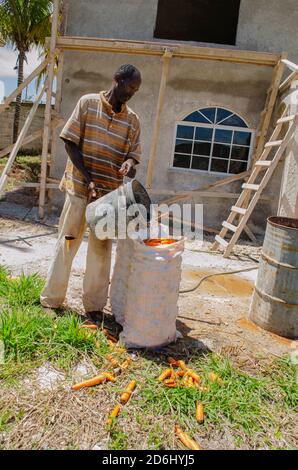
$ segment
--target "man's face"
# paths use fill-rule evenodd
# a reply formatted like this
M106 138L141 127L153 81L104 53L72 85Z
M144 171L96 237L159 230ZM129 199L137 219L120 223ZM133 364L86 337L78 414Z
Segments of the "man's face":
M118 101L124 104L132 98L134 94L138 91L141 85L141 79L138 77L134 77L134 76L129 79L122 79L120 78L116 81L115 92Z

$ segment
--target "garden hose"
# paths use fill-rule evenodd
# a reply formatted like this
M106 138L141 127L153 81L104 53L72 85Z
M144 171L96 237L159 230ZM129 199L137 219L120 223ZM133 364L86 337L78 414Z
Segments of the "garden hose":
M258 266L254 267L252 267L244 269L227 272L223 272L215 273L205 276L193 287L189 289L181 290L178 292L181 294L193 292L198 289L203 282L208 279L214 276L218 276L227 275L237 274L242 272L246 272L258 269Z

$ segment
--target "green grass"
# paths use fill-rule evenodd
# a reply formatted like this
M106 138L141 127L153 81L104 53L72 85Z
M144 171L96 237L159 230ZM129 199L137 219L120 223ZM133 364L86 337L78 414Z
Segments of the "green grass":
M26 276L23 274L19 277L15 279L11 279L5 274L5 270L2 270L2 274L0 271L0 297L2 305L9 305L10 307L14 307L31 306L39 304L39 296L45 282L36 274Z
M126 433L122 430L118 424L116 424L111 428L110 433L109 450L127 450L128 446L128 437Z
M6 187L6 191L11 191L17 188L20 182L38 182L39 180L41 159L40 155L25 155L19 154L13 166L13 173L10 174ZM6 156L5 158L0 159L0 174L9 159Z
M0 270L0 303L1 307L0 322L0 339L4 342L5 358L5 363L0 369L0 376L7 378L18 374L46 361L50 361L60 367L67 369L76 363L85 353L92 357L95 363L101 363L104 356L108 350L107 342L102 331L95 332L81 329L79 317L71 312L67 312L62 316L53 317L44 312L39 303L39 296L44 283L42 279L36 274L28 276L22 275L16 279L11 279L7 270L3 266ZM100 341L95 344L96 339Z
M229 432L234 447L257 448L294 448L294 417L298 407L298 389L296 379L296 367L288 357L264 363L251 374L243 371L224 356L212 353L201 355L195 354L189 358L187 365L193 369L201 376L203 385L210 388L203 392L195 388L167 388L156 379L167 365L166 358L160 363L161 355L140 352L137 360L132 363L125 373L118 376L115 384L109 384L108 402L103 405L103 419L105 419L113 401L117 403L121 392L133 378L137 381L137 393L122 410L109 431L109 450L120 450L144 447L151 449L175 448L178 444L174 434L174 425L178 424L193 437L199 441L225 435ZM22 276L16 279L11 278L7 269L0 266L0 337L5 347L5 364L0 367L0 377L7 387L12 387L28 373L40 365L49 362L67 371L86 357L98 368L102 366L109 349L106 339L102 331L81 330L78 316L69 311L62 316L48 316L39 304L39 296L44 282L38 275ZM0 431L7 432L17 422L18 416L11 416L7 408L0 412ZM205 414L205 423L199 426L195 418L196 400L203 403ZM99 389L95 387L81 392L88 399L96 398ZM215 372L221 377L223 384L209 382L209 372ZM69 446L79 447L79 443L71 440Z

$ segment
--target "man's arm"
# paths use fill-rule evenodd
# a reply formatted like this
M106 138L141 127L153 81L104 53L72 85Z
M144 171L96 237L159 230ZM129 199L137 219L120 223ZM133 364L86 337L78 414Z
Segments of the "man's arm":
M71 141L67 140L65 140L65 147L67 154L68 154L70 159L74 165L83 176L88 186L91 182L92 181L91 176L87 170L84 164L82 155L79 149L75 143Z
M79 149L75 143L71 141L67 140L65 140L65 148L68 155L73 164L83 176L87 184L89 192L91 197L96 197L95 185L92 181L92 179L84 164L82 155Z

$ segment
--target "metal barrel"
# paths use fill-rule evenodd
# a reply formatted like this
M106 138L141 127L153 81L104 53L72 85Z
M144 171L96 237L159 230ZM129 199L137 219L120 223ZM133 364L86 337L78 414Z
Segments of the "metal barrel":
M95 231L97 223L108 214L110 210L114 210L116 220L117 222L120 211L127 210L131 205L136 205L142 209L141 213L147 223L150 219L151 200L146 190L139 181L134 179L130 182L122 185L118 188L93 202L89 204L86 209L86 221L91 230ZM131 220L128 214L126 220L127 224Z
M250 308L250 319L258 325L267 330L281 336L297 339L298 335L298 218L270 217L267 221L266 233L262 250L262 254L258 276Z

